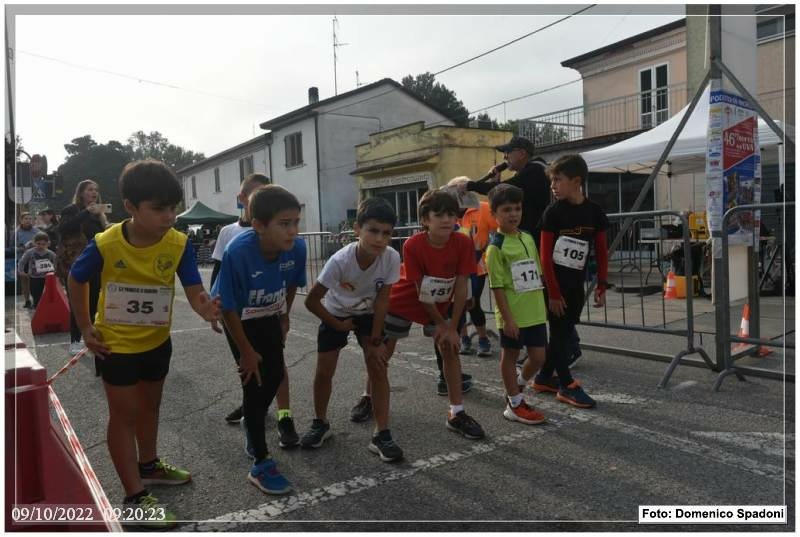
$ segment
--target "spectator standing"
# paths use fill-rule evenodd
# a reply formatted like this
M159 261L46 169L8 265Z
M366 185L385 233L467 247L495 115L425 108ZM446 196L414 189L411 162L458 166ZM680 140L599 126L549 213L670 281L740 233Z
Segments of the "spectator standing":
M96 234L105 230L108 226L97 183L91 180L84 180L77 185L73 199L73 203L63 208L58 229L60 236L60 241L57 250L58 274L65 282L73 263ZM100 289L100 275L95 273L89 281L89 297L90 319L94 320L96 312ZM81 342L81 332L71 311L70 318L70 342L69 352L72 357L83 348ZM96 373L99 377L98 359L96 359Z

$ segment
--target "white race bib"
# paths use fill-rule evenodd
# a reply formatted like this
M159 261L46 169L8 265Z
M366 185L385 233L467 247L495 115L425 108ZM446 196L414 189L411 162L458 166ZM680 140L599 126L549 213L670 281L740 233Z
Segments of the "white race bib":
M428 276L424 276L421 284L420 291L419 300L424 303L432 304L436 303L449 302L454 288L455 278L440 278Z
M522 293L544 288L537 263L532 259L527 259L513 262L510 267L514 288L517 293Z
M128 325L163 326L170 324L173 291L173 287L110 282L106 286L104 305L104 319L106 323Z
M42 274L51 272L55 271L52 262L48 259L38 259L34 261L35 272L38 274Z
M589 243L583 240L565 236L560 236L556 242L553 254L553 260L555 264L574 269L582 270L585 265L588 257L589 249Z

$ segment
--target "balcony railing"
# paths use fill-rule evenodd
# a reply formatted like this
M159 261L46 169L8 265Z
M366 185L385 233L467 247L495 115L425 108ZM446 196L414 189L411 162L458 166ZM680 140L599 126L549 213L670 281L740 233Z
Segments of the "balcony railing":
M685 82L647 92L634 94L527 118L519 121L519 134L533 140L536 147L540 147L607 135L648 129L662 123L679 111L687 104L687 86Z

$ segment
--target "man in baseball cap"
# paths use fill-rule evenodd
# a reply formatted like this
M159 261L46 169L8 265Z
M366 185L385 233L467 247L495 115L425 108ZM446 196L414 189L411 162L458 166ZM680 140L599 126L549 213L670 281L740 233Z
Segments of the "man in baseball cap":
M499 184L500 172L507 167L517 173L506 182L522 189L524 194L522 219L519 228L532 234L538 248L539 234L538 224L545 209L550 204L550 184L545 171L545 162L540 158L533 159L534 147L531 141L523 137L514 136L505 144L494 147L504 154L505 162L493 167L489 171L491 178L486 181L469 181L458 186L467 191L471 191L486 195L495 186Z

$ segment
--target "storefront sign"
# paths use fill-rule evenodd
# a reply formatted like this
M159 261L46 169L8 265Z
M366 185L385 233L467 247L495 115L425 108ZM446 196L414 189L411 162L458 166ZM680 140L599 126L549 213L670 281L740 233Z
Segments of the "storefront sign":
M426 183L430 189L433 184L433 174L430 172L424 172L422 173L385 177L381 177L374 179L365 179L362 186L363 189L370 189L415 183Z

